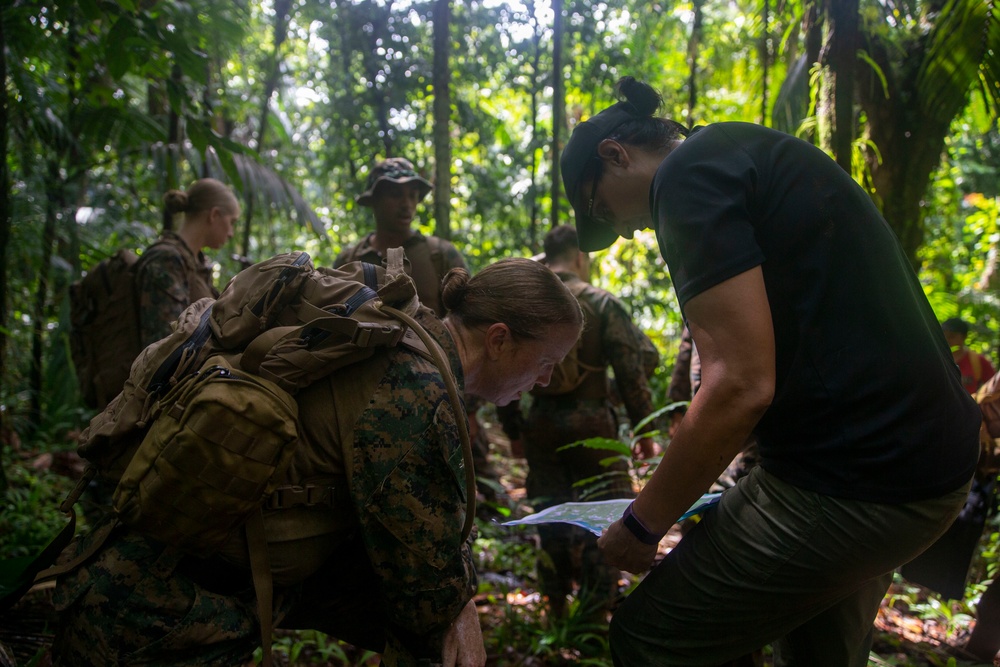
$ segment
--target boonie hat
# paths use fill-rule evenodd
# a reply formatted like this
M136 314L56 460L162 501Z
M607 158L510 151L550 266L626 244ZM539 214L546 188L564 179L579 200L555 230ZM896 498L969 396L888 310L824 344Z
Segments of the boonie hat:
M620 236L612 227L597 222L587 216L587 206L580 189L585 176L592 172L597 155L597 148L601 141L609 136L615 129L636 117L634 106L628 102L618 102L576 126L562 153L560 163L565 192L575 210L576 226L578 232L580 249L585 252L600 250L608 247Z
M376 189L381 182L386 181L403 184L416 181L420 189L420 196L422 200L432 188L431 183L419 175L415 170L411 162L403 158L396 157L387 159L377 164L372 170L368 178L365 191L356 197L356 202L363 206L370 206Z

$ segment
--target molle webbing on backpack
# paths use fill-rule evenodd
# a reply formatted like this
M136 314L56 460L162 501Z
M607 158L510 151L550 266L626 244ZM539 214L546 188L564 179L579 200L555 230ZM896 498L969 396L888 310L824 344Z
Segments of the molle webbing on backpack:
M199 371L178 383L162 400L168 407L156 418L124 472L114 495L114 506L123 523L191 553L212 553L230 536L277 486L277 480L291 459L297 439L297 407L293 398L274 384L234 368L223 356L211 356Z
M178 381L200 367L212 350L211 332L207 324L214 300L206 298L194 303L183 312L175 324L171 335L145 348L133 364L130 375L121 391L102 412L98 413L81 435L80 455L97 469L102 479L117 482L142 439L147 427L159 414L161 407L160 399Z

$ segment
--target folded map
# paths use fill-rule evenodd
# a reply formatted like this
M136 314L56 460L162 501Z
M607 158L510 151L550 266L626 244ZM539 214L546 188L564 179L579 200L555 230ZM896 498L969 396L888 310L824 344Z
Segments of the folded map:
M620 518L632 499L615 499L611 500L588 502L569 502L549 507L520 519L508 521L500 524L506 526L525 525L558 522L574 524L600 536L612 523ZM722 493L706 493L685 513L677 520L680 521L700 513L718 501Z

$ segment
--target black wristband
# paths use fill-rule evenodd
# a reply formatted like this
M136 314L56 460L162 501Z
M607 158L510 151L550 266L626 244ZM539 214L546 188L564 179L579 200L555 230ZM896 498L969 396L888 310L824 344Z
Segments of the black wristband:
M665 534L658 535L648 530L644 524L637 518L633 512L633 503L630 503L624 512L622 518L623 523L636 538L641 542L648 545L657 545Z

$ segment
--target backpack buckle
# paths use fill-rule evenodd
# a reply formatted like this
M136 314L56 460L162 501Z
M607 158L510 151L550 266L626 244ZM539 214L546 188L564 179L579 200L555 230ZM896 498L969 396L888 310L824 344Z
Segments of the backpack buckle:
M389 324L382 324L371 322L359 322L352 339L352 344L364 348L375 346L395 346L403 337L405 329L399 325Z
M277 488L264 504L264 509L287 509L299 506L308 506L327 505L331 507L336 507L336 487L329 485L307 485L305 486L287 486Z

